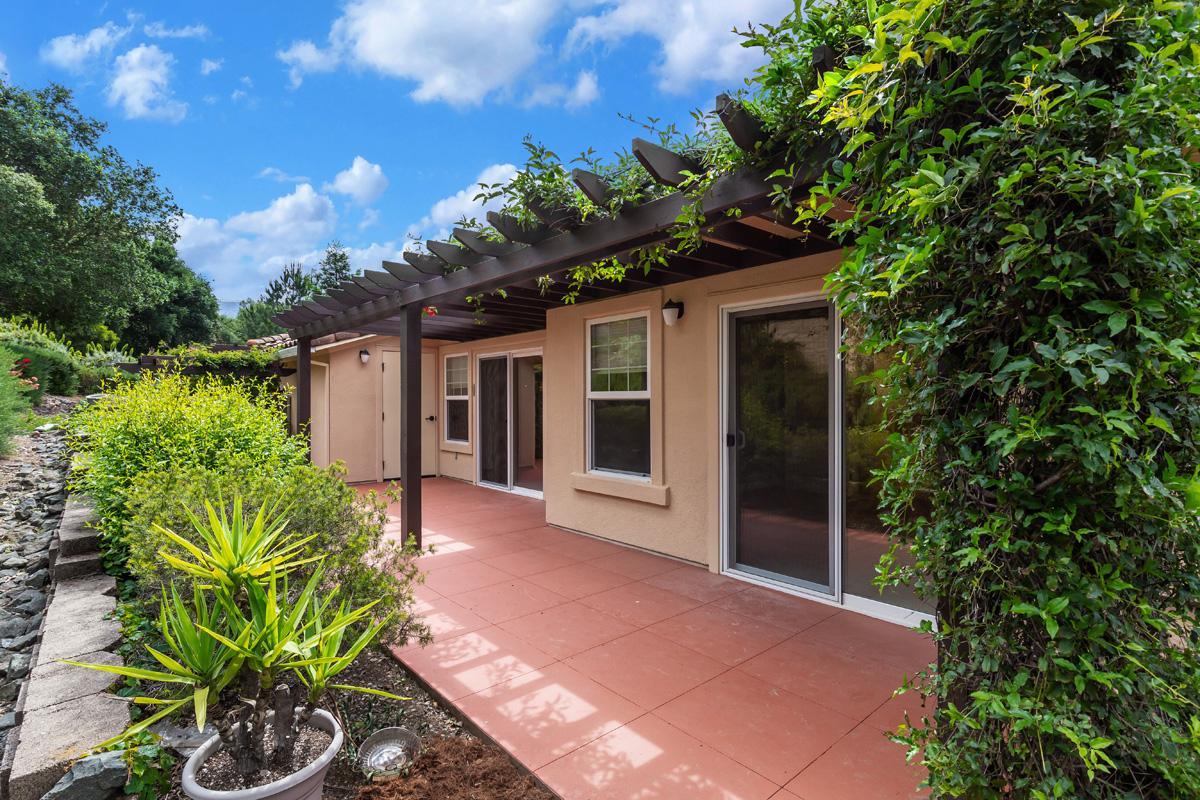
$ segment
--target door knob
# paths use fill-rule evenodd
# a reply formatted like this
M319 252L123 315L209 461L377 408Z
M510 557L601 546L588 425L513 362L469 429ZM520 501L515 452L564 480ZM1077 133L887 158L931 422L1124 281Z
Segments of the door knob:
M432 415L429 416L424 419L427 421L436 421L436 416Z

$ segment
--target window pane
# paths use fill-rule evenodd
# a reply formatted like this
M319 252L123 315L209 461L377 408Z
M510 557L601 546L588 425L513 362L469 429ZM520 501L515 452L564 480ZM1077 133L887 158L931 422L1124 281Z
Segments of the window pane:
M616 471L646 476L650 475L650 405L648 400L592 400L592 433L591 452L593 469Z
M446 401L446 439L456 441L469 441L468 428L468 402L464 400L455 400L451 399Z
M647 386L647 363L648 325L645 316L591 325L591 391L645 391Z
M466 397L468 393L468 357L464 355L446 358L445 377L445 393L447 397L456 396Z

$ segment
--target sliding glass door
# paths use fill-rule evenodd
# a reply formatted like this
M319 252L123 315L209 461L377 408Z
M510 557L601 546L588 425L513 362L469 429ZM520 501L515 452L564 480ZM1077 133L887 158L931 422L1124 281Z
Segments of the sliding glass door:
M482 356L478 360L478 481L487 485L539 495L543 487L542 468L543 433L542 416L542 354L507 354Z
M830 403L833 390L832 330L829 307L823 303L733 313L729 318L727 374L729 378L727 412L729 563L735 570L832 595L835 549L831 486L833 426Z

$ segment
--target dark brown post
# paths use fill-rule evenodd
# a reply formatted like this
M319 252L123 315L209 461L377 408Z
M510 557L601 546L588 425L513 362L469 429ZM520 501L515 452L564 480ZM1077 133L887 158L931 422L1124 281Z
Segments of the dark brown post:
M298 340L297 348L296 397L296 433L309 438L310 433L311 413L311 337L303 337ZM308 450L311 459L311 439L309 439Z
M401 518L406 530L415 537L418 547L422 543L421 446L421 320L422 308L420 304L410 304L401 308L400 359L400 384L401 406L400 432L401 462Z

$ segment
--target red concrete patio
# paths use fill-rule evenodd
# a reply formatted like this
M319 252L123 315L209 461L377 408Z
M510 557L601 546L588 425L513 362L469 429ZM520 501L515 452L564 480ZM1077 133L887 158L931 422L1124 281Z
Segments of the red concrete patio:
M545 525L543 502L444 479L424 481L424 541L437 551L420 559L428 581L418 590L419 608L436 636L432 646L398 649L400 660L567 800L587 798L719 798L723 800L878 800L920 797L921 769L905 764L904 749L885 738L909 713L918 718L923 710L912 692L893 699L893 690L935 657L931 642L902 627L710 573L697 567Z

